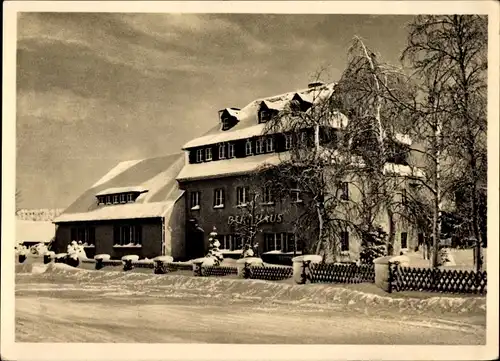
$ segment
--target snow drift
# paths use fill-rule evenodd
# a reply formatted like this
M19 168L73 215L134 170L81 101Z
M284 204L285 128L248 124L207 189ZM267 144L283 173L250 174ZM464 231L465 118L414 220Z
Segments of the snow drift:
M233 278L195 277L171 274L167 275L160 275L130 272L126 273L86 270L71 267L64 264L48 264L44 273L34 274L26 269L31 265L19 265L18 278L29 277L31 282L39 282L71 283L83 290L91 288L100 288L108 297L117 290L126 291L130 294L145 295L149 297L158 297L196 299L201 302L207 298L217 299L224 302L245 302L258 303L265 307L281 307L296 306L301 309L331 309L346 308L363 312L372 312L385 311L406 313L410 312L425 313L430 312L439 313L475 313L484 314L486 309L486 298L470 296L447 296L438 294L434 297L422 298L401 297L396 294L382 295L356 290L339 285L323 284L312 284L300 285L281 282L272 282L257 280L244 280ZM366 284L368 290L375 288L373 284Z

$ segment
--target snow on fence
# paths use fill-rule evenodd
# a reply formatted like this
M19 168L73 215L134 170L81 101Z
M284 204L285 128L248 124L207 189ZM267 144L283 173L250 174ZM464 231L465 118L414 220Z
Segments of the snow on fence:
M202 266L202 273L201 271L202 276L214 276L218 277L219 276L236 275L237 273L237 268L235 267L221 266Z
M393 263L390 267L390 283L392 291L426 291L446 293L463 293L486 294L487 290L487 275L486 271L482 272L455 270L420 268L405 267Z
M122 265L122 261L120 260L113 260L109 259L107 260L102 260L102 265L105 266L118 266Z
M250 279L271 280L275 281L287 279L293 276L293 267L277 267L255 266L250 267L249 277Z
M375 270L373 264L364 265L348 264L331 264L327 263L313 264L310 267L310 279L312 283L358 283L369 282L371 283L375 282Z
M167 263L166 266L167 270L170 272L185 270L186 271L192 271L193 266L191 265L193 264L183 263L178 263L172 262L174 263Z

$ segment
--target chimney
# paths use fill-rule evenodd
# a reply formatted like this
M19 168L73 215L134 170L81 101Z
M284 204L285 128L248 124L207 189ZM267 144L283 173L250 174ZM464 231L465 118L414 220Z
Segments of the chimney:
M308 84L308 88L313 88L321 86L322 86L326 83L319 81L315 82L313 82Z

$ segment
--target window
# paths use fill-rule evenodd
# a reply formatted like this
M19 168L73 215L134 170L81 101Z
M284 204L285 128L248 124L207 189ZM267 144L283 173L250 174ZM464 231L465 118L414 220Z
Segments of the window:
M271 137L270 137L266 139L266 152L273 152L274 150L274 139Z
M76 228L71 228L70 233L71 231L71 239L72 241L81 242L85 245L95 245L95 228L93 227L78 227Z
M218 239L221 244L220 249L225 250L232 250L230 251L242 249L242 246L241 237L240 237L236 235L231 234L227 235L218 235Z
M407 232L402 232L401 235L401 249L404 249L408 248L407 236Z
M263 203L266 204L274 204L274 201L272 192L271 188L267 187L265 187L263 191Z
M113 195L113 204L118 204L119 202L119 196L117 195Z
M255 152L256 154L260 154L264 153L264 139L260 138L256 140L256 145Z
M217 237L221 245L220 248L222 250L233 250L232 246L232 235L220 235L219 233L218 237Z
M114 243L115 246L133 246L131 245L137 246L142 245L142 227L139 225L115 225L113 229L113 233Z
M249 187L238 187L237 190L237 205L240 206L246 206L249 200Z
M235 156L235 145L232 143L228 143L228 158L234 158Z
M219 147L219 159L225 159L225 151L226 149L224 144L220 144Z
M295 238L293 233L264 233L265 249L266 252L275 251L289 252L293 252L295 247ZM300 242L297 242L297 251L301 250Z
M105 204L105 197L97 197L98 199L98 205L103 204Z
M201 162L203 161L203 150L201 149L197 149L196 152L196 162L200 163Z
M259 111L259 123L264 123L270 120L272 116L272 112L266 109L263 109Z
M205 149L205 161L211 161L212 159L212 147L211 149L210 147Z
M120 197L120 203L125 203L126 201L126 194L121 194Z
M215 189L214 192L214 208L223 208L224 206L224 190L222 189Z
M306 145L307 141L308 135L306 130L300 132L300 142L303 144L301 145Z
M341 247L341 251L349 251L349 233L347 232L342 232L340 233Z
M248 155L252 155L252 144L250 140L247 140L245 146L245 153L248 157Z
M200 193L199 191L195 191L190 193L190 204L191 210L199 210L200 208Z
M130 193L128 194L127 195L127 202L134 202L133 196L134 195Z
M290 191L291 192L291 196L292 202L300 203L302 200L300 194L301 193L299 187L298 188L298 183L294 183Z
M285 148L286 150L290 150L292 147L292 138L291 134L285 134Z
M349 187L348 182L341 182L340 185L341 190L340 199L343 200L348 200L349 198Z
M111 196L107 195L109 196L106 196L106 204L111 204Z
M222 130L228 130L231 126L231 122L229 117L225 117L223 118L222 119Z

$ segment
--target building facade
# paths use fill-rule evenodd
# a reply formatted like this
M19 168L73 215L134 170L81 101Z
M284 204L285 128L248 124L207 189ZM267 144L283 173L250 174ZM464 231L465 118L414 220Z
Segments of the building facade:
M216 226L223 252L229 252L242 247L236 231L238 221L253 211L258 219L265 219L255 237L260 253L278 253L290 255L300 253L305 240L299 239L294 230L293 222L301 213L308 196L307 192L291 188L289 198L277 200L263 188L253 176L262 166L274 166L289 158L290 150L299 137L314 138L314 129L305 128L298 134L264 132L266 122L274 115L293 102L295 107L306 112L318 98L323 100L333 92L334 84L314 83L306 89L254 101L243 108L227 108L219 111L219 123L203 136L190 141L183 146L186 156L186 164L177 178L180 188L186 192L186 241L187 253L193 257L202 256L208 247L208 233ZM416 231L400 217L395 216L396 230L395 252L415 247L418 242ZM340 242L340 247L345 260L358 260L361 241L355 233L343 232ZM404 156L399 155L385 166L389 177L410 171ZM347 119L340 117L332 120L327 129L320 128L317 135L318 143L328 134L344 131ZM360 195L352 181L345 181L341 186L346 201L357 201ZM389 231L389 220L383 212L377 219L385 230ZM254 194L258 194L255 209L249 210L249 202ZM404 181L401 189L395 192L395 197L403 197L406 191ZM407 137L399 137L403 145L408 142Z
M118 259L125 255L134 254L142 258L150 258L160 255L172 255L178 259L185 259L186 255L184 238L185 210L183 193L178 187L175 178L184 164L184 157L181 153L167 156L120 163L90 188L54 220L56 231L54 246L55 252L66 252L67 245L73 241L81 242L85 247L88 258L98 254L108 254L113 258Z

